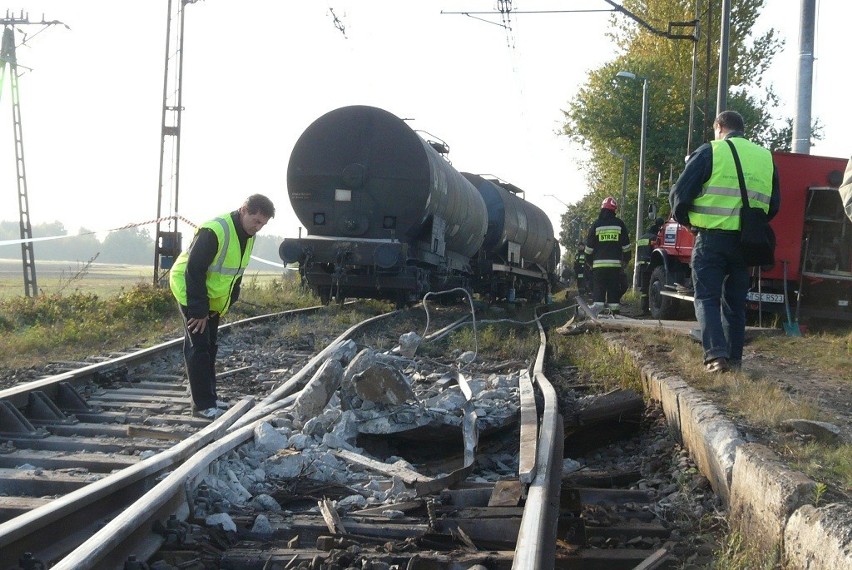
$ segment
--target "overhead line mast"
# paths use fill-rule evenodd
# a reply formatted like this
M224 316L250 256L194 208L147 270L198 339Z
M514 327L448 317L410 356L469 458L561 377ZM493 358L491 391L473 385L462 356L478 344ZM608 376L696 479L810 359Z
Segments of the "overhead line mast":
M19 220L25 296L34 297L38 293L32 237L32 227L30 221L22 129L19 88L18 84L19 76L14 33L16 26L31 25L47 26L62 23L58 21L45 21L43 16L41 22L30 22L28 15L22 11L17 17L7 11L6 16L0 20L4 27L0 52L0 95L2 95L2 87L7 67L9 71L11 89L16 161L16 173L19 207Z
M181 235L177 229L178 219L180 144L182 105L182 89L184 14L185 5L194 3L198 0L168 0L167 27L164 72L160 163L155 238L154 267L153 284L157 287L165 285L168 273L181 250ZM166 190L168 221L165 231L161 228L164 208L164 190ZM170 51L173 44L176 51Z

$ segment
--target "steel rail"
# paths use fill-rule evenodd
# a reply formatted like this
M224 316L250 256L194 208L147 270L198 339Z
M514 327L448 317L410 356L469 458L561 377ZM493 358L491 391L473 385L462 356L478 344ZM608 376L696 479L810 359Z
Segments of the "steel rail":
M183 336L128 354L73 370L50 376L0 391L0 400L6 400L16 407L20 408L27 405L29 393L37 390L44 392L54 400L60 383L88 378L96 373L107 370L120 365L124 365L149 358L158 353L174 347L183 342ZM269 320L280 317L316 312L324 306L314 306L312 307L289 310L252 317L224 324L218 329L221 331L238 326L265 320Z
M215 422L172 447L138 463L85 486L46 504L0 524L0 560L16 560L26 552L39 553L38 558L51 558L53 552L71 549L63 540L71 539L69 529L81 530L81 526L97 522L78 515L82 509L101 503L100 511L108 512L116 507L110 503L115 501L115 494L135 484L155 479L190 457L211 442L223 437L232 423L254 404L249 399L241 401ZM57 537L55 541L45 541L45 536ZM45 542L52 542L47 547L45 552Z
M538 315L536 321L539 330L540 344L533 369L534 379L543 396L544 403L541 415L534 477L527 491L527 498L521 521L512 568L516 570L545 570L554 568L558 517L559 511L564 429L555 391L543 373L547 337Z

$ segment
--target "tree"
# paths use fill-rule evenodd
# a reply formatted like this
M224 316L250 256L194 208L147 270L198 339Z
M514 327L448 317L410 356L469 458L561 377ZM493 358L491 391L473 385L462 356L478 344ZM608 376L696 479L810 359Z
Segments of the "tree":
M102 254L97 261L108 263L117 263L142 265L151 263L154 253L154 242L147 229L133 227L109 232L103 243Z
M575 236L577 223L589 224L597 216L602 198L620 195L623 162L609 151L630 157L631 178L626 204L619 204L619 213L629 228L635 227L641 119L642 81L615 79L618 71L627 71L648 79L649 110L645 157L646 204L655 206L660 213L668 214L667 188L656 197L657 182L674 180L679 173L689 152L712 137L711 127L716 105L721 0L654 0L624 0L623 7L658 30L667 30L669 22L698 21L700 33L698 42L664 37L622 16L613 16L611 36L617 48L613 59L590 72L587 81L567 107L562 132L588 151L590 157L582 166L591 190L563 216L560 242L567 247ZM773 114L778 107L778 100L771 87L763 84L765 73L782 44L773 28L754 38L751 32L765 0L742 0L733 4L730 25L728 107L743 114L751 140L781 149L787 132L774 126L779 120ZM693 57L698 56L696 62L695 116L701 117L693 127L692 148L687 149Z

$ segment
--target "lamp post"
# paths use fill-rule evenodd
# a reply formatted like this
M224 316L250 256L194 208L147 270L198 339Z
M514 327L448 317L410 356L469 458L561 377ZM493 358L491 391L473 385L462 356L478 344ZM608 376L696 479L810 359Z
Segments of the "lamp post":
M649 101L648 103L648 79L645 77L640 77L633 73L625 71L619 71L615 76L630 79L640 80L643 82L642 97L642 108L640 134L640 148L639 171L635 241L633 286L634 292L640 288L640 275L638 259L638 239L642 232L643 209L645 186L645 158L647 122Z
M627 180L628 176L628 157L612 149L608 149L609 153L614 156L623 160L622 186L621 193L621 199L620 204L624 205L626 202Z
M569 207L568 204L567 204L555 195L553 194L545 194L545 196L553 197L556 200L565 206L566 208Z

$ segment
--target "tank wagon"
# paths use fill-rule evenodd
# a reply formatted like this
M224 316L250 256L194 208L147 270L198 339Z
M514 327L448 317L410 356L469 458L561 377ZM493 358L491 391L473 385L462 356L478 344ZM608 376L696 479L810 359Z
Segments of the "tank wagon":
M296 142L288 164L287 180L289 201L309 236L283 240L278 253L285 263L299 262L301 276L324 302L352 297L389 299L401 304L416 301L426 292L461 287L496 298L517 295L535 299L544 298L556 283L555 272L559 254L552 226L543 211L519 197L520 190L500 179L457 172L445 158L447 147L441 142L424 139L399 118L382 109L368 106L348 106L326 113L311 124Z

